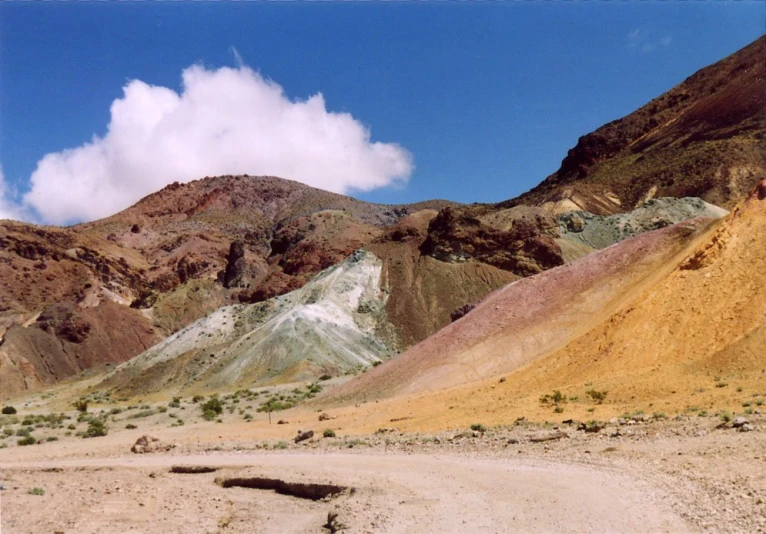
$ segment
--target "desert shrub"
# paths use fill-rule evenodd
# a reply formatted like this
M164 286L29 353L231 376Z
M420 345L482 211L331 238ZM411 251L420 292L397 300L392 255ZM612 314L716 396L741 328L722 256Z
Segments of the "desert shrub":
M204 396L200 395L194 395L192 399L192 400L193 403L197 403L203 400L204 400Z
M72 404L75 409L80 412L83 413L87 412L88 406L88 401L83 399L79 399Z
M17 411L15 407L11 406L4 406L0 412L4 415L13 415L17 413Z
M20 427L16 432L16 436L28 436L32 433L32 428L28 427Z
M558 390L554 390L553 393L549 394L542 395L539 400L540 404L545 405L553 405L557 406L567 402L566 396Z
M180 400L182 400L178 397L174 397L172 401L168 404L169 407L174 408L180 408Z
M29 435L27 435L27 436L17 441L18 446L24 446L33 445L37 443L37 441L33 436Z
M295 406L295 402L292 399L282 400L271 398L257 409L258 412L268 412L285 410L291 408Z
M50 436L46 438L46 441L49 442L58 441L58 437L54 436Z
M126 425L125 428L130 430L131 429L135 429L138 427L134 424L129 423L129 424Z
M45 493L44 489L39 487L33 487L35 488L31 488L28 490L28 494L33 495L39 496L43 496Z
M273 446L274 449L287 449L288 447L288 443L284 441L280 441L276 443Z
M488 429L485 425L481 424L472 424L470 428L474 431L481 432L486 432Z
M590 396L593 401L599 404L603 403L607 395L608 391L600 391L593 389L586 391L586 395Z
M3 431L3 436L6 437L12 436L14 433L14 431L10 428L4 428Z
M223 403L217 397L213 397L206 402L200 405L200 408L203 413L211 411L216 415L222 414L223 410Z
M320 382L321 381L326 381L331 379L332 377L332 376L328 374L325 374L319 377Z
M729 422L733 419L733 415L730 412L726 411L722 411L719 415L720 419L724 422Z
M553 412L559 414L564 412L564 407L559 405L556 405Z
M202 416L204 420L209 421L215 420L218 415L215 411L211 410L207 410L203 412Z
M336 437L336 434L334 430L330 429L325 429L323 432L323 437L326 438L332 438Z
M83 438L90 438L97 437L106 436L108 432L108 428L103 420L97 419L92 419L88 424L88 428L84 433Z
M127 417L127 419L131 419L144 418L152 416L158 413L154 410L150 409L143 409L138 412L134 413Z

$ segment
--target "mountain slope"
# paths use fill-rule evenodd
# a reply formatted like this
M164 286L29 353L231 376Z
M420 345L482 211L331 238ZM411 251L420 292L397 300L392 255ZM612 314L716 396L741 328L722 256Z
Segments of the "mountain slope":
M344 403L400 395L443 391L415 402L421 415L443 413L445 403L459 404L467 411L480 409L502 419L499 407L510 405L533 411L541 395L557 389L576 398L590 388L608 392L608 401L619 406L665 406L682 411L688 405L718 407L751 395L735 391L757 391L764 371L762 349L766 331L766 178L745 202L720 223L687 222L636 237L568 265L518 282L490 295L474 311L404 354L329 393L325 403ZM510 373L500 389L485 380L502 373Z
M446 388L512 371L564 346L610 316L630 296L660 278L689 247L712 223L712 219L696 219L635 237L571 263L513 283L489 295L471 312L396 358L332 392L332 399L370 399L401 394L410 394Z
M440 208L453 203L434 201L406 206L375 205L274 177L225 176L169 186L110 218L67 228L47 227L0 220L0 397L47 385L97 364L124 362L180 328L229 302L259 302L299 288L317 273L341 261L382 233L382 229L410 213L426 208ZM113 324L122 324L128 333L110 344ZM76 325L77 334L69 336L70 324ZM55 318L53 326L39 318Z
M337 375L371 365L392 354L375 332L386 327L385 307L386 293L380 286L382 261L370 253L359 251L342 263L323 272L299 290L258 304L226 306L195 322L113 371L99 387L115 388L122 394L134 395L160 391L185 392L212 391L239 386L260 385L301 380L315 380L323 374Z
M756 182L766 171L766 35L732 55L699 71L674 88L632 113L580 138L564 159L559 170L530 191L501 205L548 205L557 210L581 209L602 215L628 211L650 197L696 197L729 209L745 198Z

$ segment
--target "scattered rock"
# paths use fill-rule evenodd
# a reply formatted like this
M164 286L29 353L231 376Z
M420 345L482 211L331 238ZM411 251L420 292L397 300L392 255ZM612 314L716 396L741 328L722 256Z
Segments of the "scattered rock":
M518 444L519 442L519 440L514 438L511 438L507 440L507 444L511 445L514 444Z
M475 304L466 304L452 311L450 315L453 322L461 318L467 314L475 308Z
M738 428L742 427L747 424L749 424L749 422L746 418L742 417L737 417L732 423L732 427L734 428Z
M171 444L162 444L158 438L148 435L144 435L137 439L135 443L131 448L131 452L138 454L166 451L175 447Z
M737 428L739 432L749 432L755 430L755 429L753 425L749 423L744 424Z
M243 276L246 270L245 253L245 247L243 241L238 240L231 243L227 261L227 265L223 277L223 285L227 288L240 287L244 286Z
M328 511L327 523L323 527L329 530L331 534L338 532L339 531L348 528L338 520L338 512Z
M321 413L318 418L319 421L326 421L332 419L332 418L329 414L325 413Z
M279 425L289 424L289 422L285 420L281 419L276 423Z
M308 431L302 432L303 431L298 431L298 435L294 438L295 443L298 443L309 439L313 437L314 433L313 429Z
M551 434L535 436L531 437L530 440L533 443L537 443L558 440L564 438L568 438L568 434L564 432L560 431Z

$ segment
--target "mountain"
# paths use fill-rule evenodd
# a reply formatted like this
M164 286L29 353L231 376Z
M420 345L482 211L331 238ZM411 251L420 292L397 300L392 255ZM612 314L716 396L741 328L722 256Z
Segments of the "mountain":
M583 391L595 384L617 402L630 403L672 399L675 392L685 393L673 402L688 402L691 394L699 395L694 401L701 407L731 393L715 391L735 381L751 391L757 390L763 371L762 349L766 333L766 179L762 180L746 201L724 220L696 219L637 236L569 264L514 283L488 296L473 311L393 360L328 393L323 403L347 403L403 395L419 394L477 382L477 387L462 390L465 395L476 395L479 381L502 375L507 376L507 389L516 396L536 399L554 390ZM489 390L482 394L483 402L506 402L510 394L497 398L497 391Z
M521 204L552 207L556 212L580 209L600 214L610 214L629 211L651 197L699 197L708 202L729 209L744 199L757 181L766 171L766 35L737 52L697 72L678 85L627 116L609 123L582 137L563 160L559 169L531 191L504 203L503 207Z
M355 373L394 357L399 350L425 338L472 309L460 303L473 301L520 276L476 260L444 262L418 252L428 240L423 230L438 214L433 210L423 210L402 219L380 237L339 264L320 273L301 288L261 303L224 306L187 326L109 373L95 388L129 396L158 393L184 395L297 381L315 381L321 377ZM719 217L728 213L697 199L664 199L651 201L631 214L603 218L584 212L572 212L558 218L549 231L552 243L568 243L581 254L610 246L626 238L696 216ZM534 256L527 256L524 265L532 269ZM609 278L602 273L601 278L609 288ZM429 339L440 340L441 331ZM630 256L630 262L644 261ZM511 230L519 222L510 221ZM431 354L429 361L439 360ZM685 239L682 231L677 240Z
M733 206L766 170L764 155L765 37L700 72L633 113L584 136L562 162L561 168L529 193L499 204L463 205L441 200L402 206L375 205L274 177L223 176L170 185L109 218L66 228L46 227L0 220L0 397L42 387L87 369L123 363L224 305L264 303L300 289L319 273L340 263L361 248L381 261L381 286L386 289L385 318L375 332L376 340L392 354L408 349L463 315L490 292L518 280L562 266L626 238L698 216L721 216L714 205Z
M119 363L130 359L179 329L227 303L263 301L301 287L317 273L345 259L349 254L373 240L387 227L412 212L455 205L441 200L403 206L375 205L274 177L223 176L168 186L110 218L66 228L46 227L0 220L0 397L49 384L94 366Z
M133 395L161 391L183 394L302 380L315 380L323 375L338 375L370 366L392 355L375 333L388 326L385 311L387 292L380 284L383 262L372 254L360 250L338 265L328 269L297 290L262 303L225 306L179 331L110 373L99 387L116 389L120 394Z

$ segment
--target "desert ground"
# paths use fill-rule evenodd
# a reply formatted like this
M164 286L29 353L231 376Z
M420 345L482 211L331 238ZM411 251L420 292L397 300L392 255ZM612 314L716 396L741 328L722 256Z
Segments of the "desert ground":
M0 451L0 497L3 533L79 532L382 532L766 532L766 417L756 412L747 416L747 432L728 412L680 414L676 416L627 414L598 423L571 421L563 414L556 420L532 422L520 417L507 424L468 424L459 413L438 431L405 400L317 412L311 404L272 414L272 424L264 412L247 421L226 409L218 422L201 420L193 401L183 400L177 410L160 412L160 403L145 404L149 417L133 417L142 407L112 415L107 436L86 439L42 426L34 432L58 439L24 447L11 443ZM139 455L130 448L142 435L157 437L156 450ZM230 479L253 481L256 487L225 486ZM170 426L173 411L188 420L183 426ZM294 443L298 431L314 430L314 437ZM188 473L190 466L204 466L208 472ZM125 429L125 421L133 421L138 428ZM368 424L382 425L372 432ZM73 422L78 412L68 412Z

